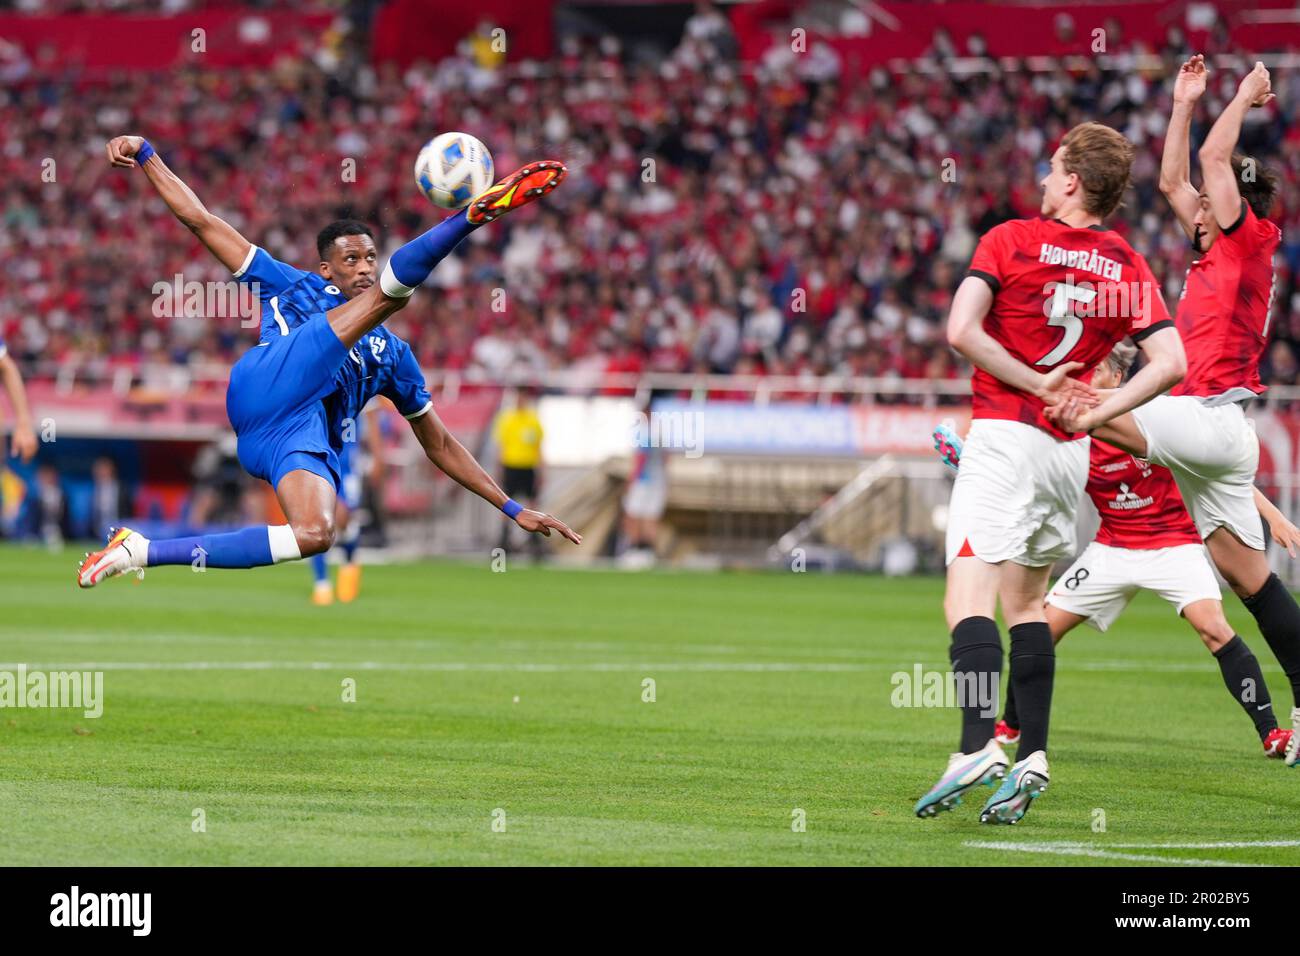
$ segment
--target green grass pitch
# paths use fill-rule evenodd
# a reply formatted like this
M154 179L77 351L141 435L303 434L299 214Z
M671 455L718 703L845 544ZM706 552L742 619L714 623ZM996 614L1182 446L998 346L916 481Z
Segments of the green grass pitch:
M959 725L955 710L891 707L891 674L947 666L940 581L789 573L625 573L427 563L367 568L360 602L320 609L309 604L308 571L302 564L245 572L162 569L80 593L72 580L76 556L8 546L0 550L0 667L103 666L105 710L98 720L72 710L0 709L0 864L272 864L1114 865L1300 862L1300 772L1264 759L1250 724L1223 688L1218 670L1193 633L1156 599L1142 596L1109 634L1076 631L1061 648L1053 722L1052 787L1016 828L978 825L980 798L934 820L917 820L910 808L943 768ZM1292 704L1284 679L1247 614L1230 598L1229 616L1259 655L1283 720ZM342 700L348 678L355 681L355 703Z

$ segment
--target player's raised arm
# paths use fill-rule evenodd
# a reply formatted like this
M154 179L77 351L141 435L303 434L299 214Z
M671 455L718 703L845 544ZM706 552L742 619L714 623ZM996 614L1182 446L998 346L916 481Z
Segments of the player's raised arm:
M173 173L141 136L126 135L113 138L105 145L110 165L119 168L141 167L176 218L189 229L231 273L238 272L246 263L252 244L228 223L209 212L187 184Z
M553 529L575 544L580 544L582 539L564 523L550 515L523 508L511 500L477 461L446 428L431 408L410 420L412 429L430 461L451 478L507 514L524 530L550 536Z
M1194 238L1195 232L1194 220L1198 206L1198 194L1190 179L1190 126L1196 103L1205 91L1208 73L1203 56L1198 53L1183 63L1175 81L1172 110L1163 148L1160 172L1159 186L1189 238Z
M1088 387L1067 378L1069 372L1082 368L1081 362L1067 362L1046 373L1040 373L1013 356L983 328L983 322L993 303L993 292L985 280L977 276L967 276L959 286L954 296L948 320L947 337L951 347L976 366L1004 383L1048 402L1060 402L1064 392L1084 398L1092 393Z
M1199 152L1205 191L1216 221L1221 229L1229 228L1242 216L1241 197L1232 163L1232 156L1240 135L1243 119L1250 108L1263 106L1273 99L1269 71L1258 61L1253 70L1242 80L1236 95L1229 103L1213 126Z

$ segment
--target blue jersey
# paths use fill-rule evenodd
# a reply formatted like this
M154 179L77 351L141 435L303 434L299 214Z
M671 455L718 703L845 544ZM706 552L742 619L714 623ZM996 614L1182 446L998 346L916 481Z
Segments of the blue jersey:
M408 420L421 416L433 406L421 372L408 345L380 325L347 350L329 324L326 312L346 302L339 289L318 274L294 268L253 246L244 265L234 274L237 279L254 285L262 308L261 341L233 366L226 396L227 413L238 438L238 456L248 472L277 486L284 476L300 468L318 475L339 489L342 468L338 459L347 443L355 441L360 412L375 395L387 396Z
M404 417L415 419L433 406L418 364L407 343L381 325L361 337L335 375L336 393L325 400L331 437L342 444L344 430L357 421L363 407L378 394L389 398ZM246 265L234 275L238 280L256 285L262 308L260 343L267 343L347 301L338 288L319 274L299 269L275 259L259 247L253 247Z

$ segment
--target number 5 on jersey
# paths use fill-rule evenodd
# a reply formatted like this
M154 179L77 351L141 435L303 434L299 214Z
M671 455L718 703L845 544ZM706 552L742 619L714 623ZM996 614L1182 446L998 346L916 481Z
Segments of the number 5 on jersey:
M1073 313L1070 302L1089 304L1095 299L1098 291L1094 288L1084 288L1065 282L1057 282L1053 291L1048 312L1048 326L1061 328L1065 331L1058 345L1037 361L1035 365L1046 366L1054 366L1064 360L1083 335L1083 320Z

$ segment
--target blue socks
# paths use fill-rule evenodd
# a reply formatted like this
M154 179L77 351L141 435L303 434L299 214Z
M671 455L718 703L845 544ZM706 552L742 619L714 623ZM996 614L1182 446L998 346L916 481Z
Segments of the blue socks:
M348 528L344 532L343 539L341 543L345 563L349 564L354 563L355 555L359 545L360 537L360 521L353 520L349 522Z
M329 584L329 576L326 558L326 554L322 552L312 556L310 562L315 584Z
M302 557L289 525L272 526L258 525L227 533L197 535L149 542L146 566L179 565L191 565L195 567L241 569L270 565L280 561L297 559Z
M425 281L435 266L478 226L469 224L466 211L462 210L396 250L385 267L381 280L381 287L385 293L397 297L404 297Z

